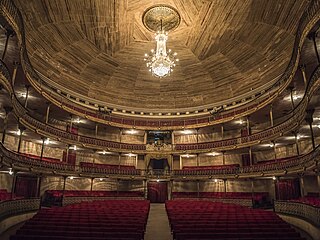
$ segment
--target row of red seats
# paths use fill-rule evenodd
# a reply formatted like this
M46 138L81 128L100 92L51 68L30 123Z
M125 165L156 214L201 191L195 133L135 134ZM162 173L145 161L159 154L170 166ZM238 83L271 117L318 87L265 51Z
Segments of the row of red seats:
M191 192L174 192L173 191L172 196L174 199L185 198L228 198L247 199L252 199L260 202L267 199L268 197L268 193L266 192L257 192L252 194L251 192L201 192Z
M144 193L141 191L98 191L78 190L64 190L66 191L60 190L47 190L45 193L47 198L48 197L62 197L63 194L65 197L76 196L82 197L86 196L103 197L130 197L143 197Z
M298 199L291 200L289 201L302 203L306 204L316 207L320 207L320 198L316 197L304 196L306 197L302 197Z
M80 167L95 168L113 169L128 170L134 170L136 169L135 166L123 165L107 164L101 164L85 162L80 162Z
M183 200L166 201L166 208L172 232L175 240L194 240L203 239L207 240L211 239L224 240L251 240L255 239L272 240L301 240L299 233L287 223L285 222L273 212L257 209L253 209L234 204L226 204L218 202Z
M42 209L33 217L27 221L16 233L15 235L10 237L10 240L25 240L34 239L38 240L53 239L70 240L68 239L93 240L107 239L112 240L143 240L149 210L150 202L145 200L109 200L105 201L83 202L78 204L61 207Z
M209 170L226 169L235 169L240 167L240 165L238 164L230 164L226 165L222 165L206 166L185 166L181 169L184 170Z
M267 160L257 161L256 164L270 164L278 162L284 162L295 158L298 156L292 156L290 157L281 158L277 159Z
M11 200L11 193L6 190L8 189L0 189L0 201Z
M61 161L61 160L56 158L42 157L42 158L41 160L40 156L35 155L26 153L19 153L19 154L27 157L32 159L44 161L52 163L57 163L66 164L66 163Z

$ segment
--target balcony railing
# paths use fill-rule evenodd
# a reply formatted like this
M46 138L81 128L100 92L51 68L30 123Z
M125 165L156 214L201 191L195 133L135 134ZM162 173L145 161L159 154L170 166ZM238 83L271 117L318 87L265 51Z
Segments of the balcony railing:
M30 199L24 199L12 200L4 201L0 202L0 221L12 216L30 212L37 211L40 207L40 199L38 198L34 198Z
M63 163L55 163L38 160L33 159L8 150L0 142L0 155L4 164L15 169L30 169L35 172L53 172L57 174L68 175L76 174L82 176L87 176L102 177L109 176L131 178L170 179L176 179L191 178L195 179L224 178L234 178L243 177L283 175L292 172L296 173L305 171L307 169L311 169L318 165L320 157L320 146L308 154L284 161L270 163L266 164L258 164L250 166L203 170L150 170L128 169L113 169L107 168L75 166Z
M239 99L231 99L229 103L224 103L227 109L234 109L215 114L215 116L197 117L178 120L173 119L158 120L141 118L137 120L118 116L109 115L95 110L92 106L99 106L99 103L89 102L93 99L86 99L82 96L72 96L72 92L64 93L70 95L74 99L81 99L81 102L88 102L85 107L63 96L57 87L49 86L33 69L26 50L24 25L20 11L14 4L12 0L3 0L0 4L0 12L6 19L13 28L17 34L21 48L21 57L22 65L27 76L32 85L45 97L60 107L64 107L65 110L73 113L77 112L77 114L92 120L117 126L130 128L134 126L138 128L156 129L160 128L165 129L173 129L185 127L199 127L228 121L235 118L247 115L265 106L278 96L278 94L286 88L291 81L298 65L300 54L300 50L306 36L311 29L320 17L318 13L320 9L320 0L315 0L311 1L301 18L297 30L293 50L290 61L284 73L278 81L274 83L267 89L259 89L249 93L248 96L243 96Z
M287 201L276 201L275 200L274 205L275 212L283 214L291 215L302 218L308 221L314 225L318 227L320 227L320 207L317 207L309 205L304 203Z

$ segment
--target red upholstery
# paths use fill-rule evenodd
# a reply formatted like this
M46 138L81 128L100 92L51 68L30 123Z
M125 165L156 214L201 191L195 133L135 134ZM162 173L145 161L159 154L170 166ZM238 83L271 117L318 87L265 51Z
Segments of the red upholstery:
M111 169L129 170L134 170L136 169L135 166L122 165L106 164L100 164L85 162L80 162L80 167L98 168Z
M320 198L316 197L305 196L307 197L303 197L298 199L290 200L290 201L294 202L298 202L310 205L317 207L320 207Z
M181 169L184 170L209 170L226 169L233 169L238 168L241 166L238 164L231 164L227 165L222 165L206 166L185 166Z
M16 233L16 235L10 237L10 240L25 240L34 239L38 240L53 239L69 240L74 239L87 240L91 239L96 240L105 239L116 240L139 240L143 239L150 205L149 201L143 200L110 200L107 201L83 202L79 204L56 208L42 209L33 217L26 222Z
M11 200L11 194L9 191L8 193L6 189L0 189L0 201Z
M54 163L60 163L62 164L65 163L60 161L62 160L55 158L42 157L42 159L40 159L40 156L30 154L24 153L19 153L19 154L27 157L30 158L37 160L38 160Z
M251 192L225 192L227 193L221 192L199 192L199 196L201 198L228 198L247 199L252 199L252 198L257 201L261 201L267 199L268 197L268 193L266 192L257 192L253 194L253 197ZM183 198L195 198L199 197L197 192L173 192L172 195L174 199Z
M118 196L125 197L143 197L144 192L138 191L97 191L77 190L65 190L64 192L64 196L68 197L71 196L80 196L78 197L85 196L94 196L99 197L104 196L109 197L114 197ZM47 189L46 194L53 197L62 197L63 191L61 190L48 190Z
M192 201L172 200L166 202L166 207L171 227L175 240L217 239L218 240L251 240L255 239L272 240L302 240L300 236L289 224L284 221L273 212L249 208L238 205L232 204L217 203L206 201Z

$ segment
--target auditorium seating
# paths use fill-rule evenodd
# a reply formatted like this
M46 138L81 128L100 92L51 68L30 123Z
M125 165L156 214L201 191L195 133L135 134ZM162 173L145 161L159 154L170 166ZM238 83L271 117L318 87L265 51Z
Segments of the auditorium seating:
M77 190L65 190L63 193L63 190L48 190L44 192L43 201L44 205L53 205L60 206L62 201L62 194L66 197L106 197L115 198L119 197L124 198L142 198L145 194L141 191L99 191Z
M316 197L304 196L306 197L302 197L298 199L291 200L289 201L302 203L306 204L311 205L315 207L320 207L320 198Z
M233 204L227 204L216 202L184 200L171 200L166 202L166 208L172 232L175 240L196 240L200 239L205 240L213 239L218 240L252 240L256 239L271 240L299 240L303 239L293 228L274 213L269 211L253 209Z
M148 200L109 200L105 201L83 202L79 204L71 205L64 207L58 207L42 209L33 217L24 223L24 225L17 231L15 235L11 236L9 240L54 240L73 240L77 239L82 240L100 240L104 239L115 240L143 240L150 204Z
M173 192L171 196L175 199L184 198L228 198L247 199L252 199L259 202L265 201L268 197L268 193L266 192L257 192L252 194L251 192L225 192L227 193L221 192L199 192L199 196L197 192Z
M108 164L101 164L85 162L80 162L80 167L93 168L99 168L110 169L114 169L119 170L117 169L124 170L134 170L136 169L135 166L122 165Z
M185 166L181 169L184 170L209 170L226 169L233 169L238 168L241 166L238 164L230 164L226 165L222 165L206 166Z
M11 193L9 192L5 189L0 189L0 201L11 200Z
M56 163L61 163L61 164L65 163L66 165L66 163L61 161L60 159L54 158L45 157L39 158L41 157L36 155L25 153L19 153L19 154L27 157L32 159L39 160L47 162Z
M276 159L267 160L257 161L256 164L271 164L279 162L285 162L289 160L295 159L298 156L293 156L289 157Z

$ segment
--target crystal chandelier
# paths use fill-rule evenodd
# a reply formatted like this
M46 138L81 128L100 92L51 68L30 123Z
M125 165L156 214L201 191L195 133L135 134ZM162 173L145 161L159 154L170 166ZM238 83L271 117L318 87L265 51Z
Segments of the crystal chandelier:
M169 76L173 69L176 65L176 62L180 60L176 58L177 54L175 51L174 54L170 48L167 52L166 45L166 43L168 39L168 33L163 30L162 29L162 23L161 26L161 30L156 33L155 38L157 44L156 45L156 50L152 49L150 54L145 53L145 57L144 59L149 70L152 74L152 75L160 78L164 77Z

